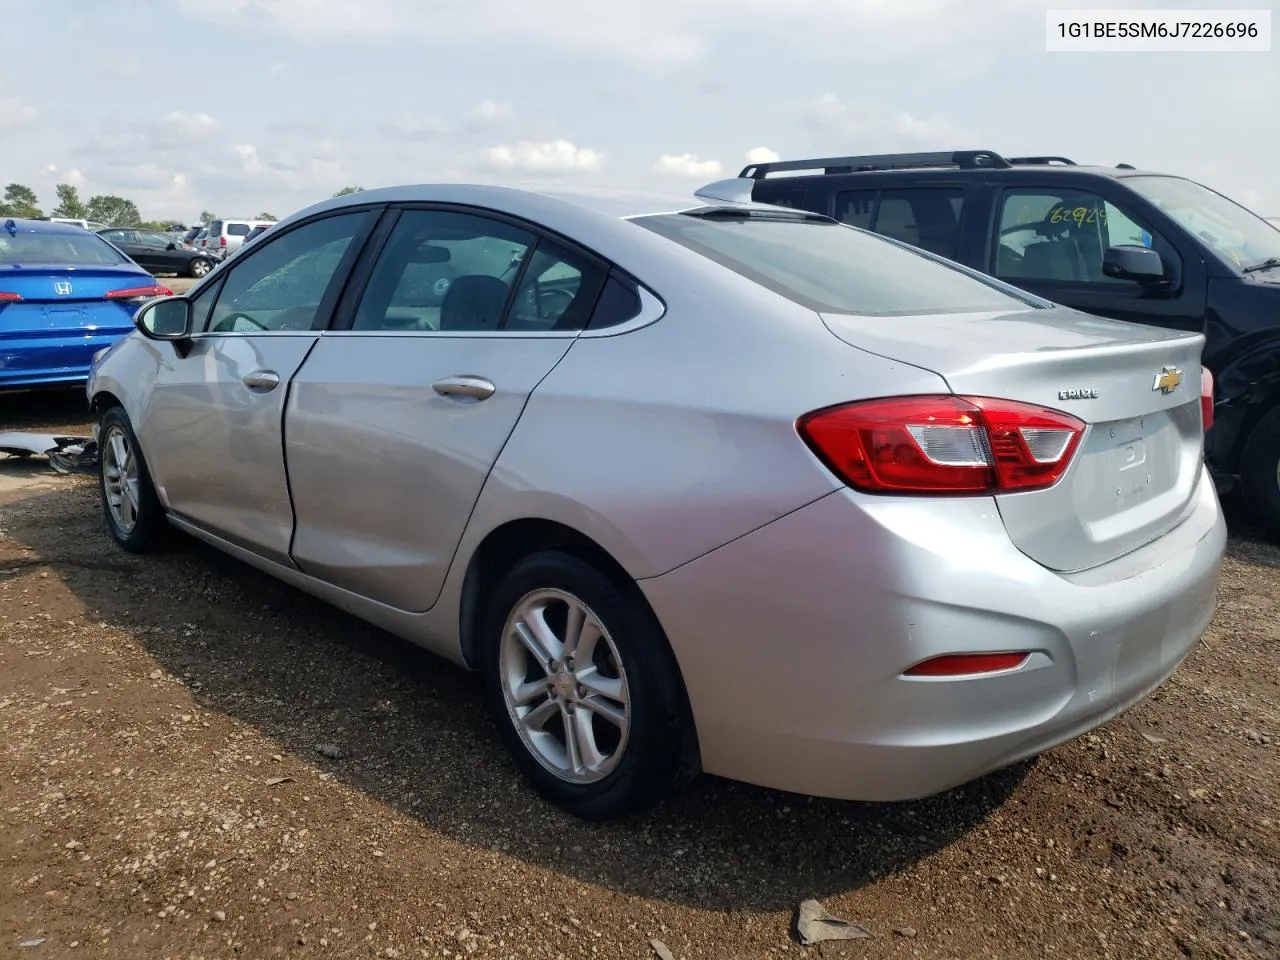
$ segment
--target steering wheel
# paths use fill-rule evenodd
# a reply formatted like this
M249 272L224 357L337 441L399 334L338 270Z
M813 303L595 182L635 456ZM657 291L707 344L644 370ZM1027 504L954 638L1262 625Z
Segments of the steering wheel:
M537 311L540 319L559 319L573 302L575 294L559 289L550 289L539 293L537 299ZM559 308L557 312L557 300L559 300Z

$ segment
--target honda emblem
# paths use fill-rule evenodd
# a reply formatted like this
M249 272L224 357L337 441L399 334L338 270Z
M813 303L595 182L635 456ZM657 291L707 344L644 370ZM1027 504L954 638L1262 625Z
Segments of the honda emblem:
M62 296L69 296L72 292L72 284L67 281L58 281L54 283L54 290L57 295Z

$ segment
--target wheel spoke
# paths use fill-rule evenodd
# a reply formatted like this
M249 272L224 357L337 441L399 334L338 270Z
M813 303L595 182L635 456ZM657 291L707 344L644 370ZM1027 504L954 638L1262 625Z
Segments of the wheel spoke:
M626 703L625 684L621 678L608 677L600 673L597 667L593 666L577 673L576 677L577 683L589 692L619 703Z
M574 734L574 741L577 745L579 758L583 766L589 769L598 769L608 758L598 747L592 722L592 715L590 711L578 708L571 717Z
M581 751L579 721L578 717L566 707L562 708L564 722L565 746L570 769L574 773L581 773L583 768L583 760Z
M580 605L568 603L564 641L562 647L562 657L566 659L575 657L587 618L586 612Z
M554 658L552 649L545 645L544 636L540 636L538 631L531 622L537 618L530 616L528 620L518 621L514 627L514 632L519 641L540 665L545 670L549 671ZM544 634L549 633L544 620L540 621L542 625Z
M549 679L544 677L537 680L521 683L512 693L511 698L514 706L525 706L540 697L544 697L548 695L550 687Z
M580 704L587 712L596 714L620 729L625 729L626 723L626 716L625 711L602 697L590 696L580 700Z
M543 732L548 721L561 714L562 707L554 701L548 698L541 704L523 716L520 721L527 729L538 732Z
M115 468L122 474L127 473L128 450L123 435L118 432L112 434L110 441L112 457Z

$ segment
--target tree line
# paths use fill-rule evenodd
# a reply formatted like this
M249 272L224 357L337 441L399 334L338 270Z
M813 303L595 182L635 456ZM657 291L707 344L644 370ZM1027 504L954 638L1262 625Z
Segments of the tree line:
M83 202L75 185L65 183L56 185L57 204L46 216L93 221L114 227L130 227L163 231L175 226L186 226L179 220L146 221L142 218L136 205L132 200L114 195L96 195ZM6 186L0 208L0 217L40 219L46 215L40 205L37 193L28 186L17 183L11 183ZM363 186L346 186L332 195L338 197L364 191ZM219 218L213 211L201 211L199 224L207 224ZM262 211L255 219L266 221L277 221L278 217Z

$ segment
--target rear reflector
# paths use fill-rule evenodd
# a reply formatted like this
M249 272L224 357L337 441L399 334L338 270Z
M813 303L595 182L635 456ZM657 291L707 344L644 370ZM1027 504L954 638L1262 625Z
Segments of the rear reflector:
M1025 651L1014 653L985 653L946 655L924 661L905 671L904 676L937 677L954 677L978 675L1014 669L1023 665L1030 656Z
M852 403L816 411L800 418L796 428L812 450L840 478L854 488L872 493L955 495L987 494L1042 489L1056 484L1070 464L1085 428L1085 422L1059 411L1009 400L943 395L886 398Z
M107 300L122 300L129 301L150 299L160 297L172 296L173 292L169 288L158 285L138 287L109 291L104 295Z
M1214 381L1212 373L1206 367L1202 366L1201 377L1201 407L1203 426L1203 431L1207 432L1213 424L1214 410Z

